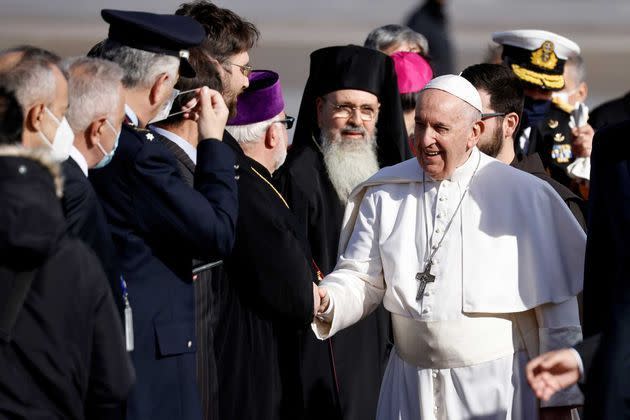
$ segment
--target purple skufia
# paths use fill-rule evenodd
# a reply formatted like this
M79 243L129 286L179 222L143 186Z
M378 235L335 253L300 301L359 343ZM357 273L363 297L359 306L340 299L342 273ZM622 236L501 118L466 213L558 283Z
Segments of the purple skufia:
M251 73L249 77L249 86L243 93L238 96L237 103L237 115L226 123L232 126L246 125L269 120L284 111L285 105L278 74L272 71L264 70L256 70Z

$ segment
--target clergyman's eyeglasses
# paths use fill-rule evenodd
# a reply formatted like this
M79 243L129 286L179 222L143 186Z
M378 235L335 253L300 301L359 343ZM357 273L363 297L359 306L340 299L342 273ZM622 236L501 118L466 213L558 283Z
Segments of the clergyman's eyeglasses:
M275 123L281 123L285 125L287 129L291 129L293 126L295 121L295 117L290 116L286 116L285 119L272 122Z
M333 110L333 118L338 118L349 119L356 109L359 113L360 117L362 121L371 121L375 118L377 111L372 106L368 105L359 105L359 106L347 104L341 104L331 103ZM326 102L328 101L324 98L323 98Z

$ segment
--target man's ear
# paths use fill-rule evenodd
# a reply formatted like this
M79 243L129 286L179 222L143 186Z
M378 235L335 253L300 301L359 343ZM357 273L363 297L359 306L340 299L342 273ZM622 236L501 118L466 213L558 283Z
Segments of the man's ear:
M577 91L578 96L578 100L583 103L584 103L588 95L588 86L586 82L582 82L579 84L578 93Z
M167 97L171 94L174 84L171 80L171 76L167 73L161 73L155 80L151 88L149 93L149 97L150 105L155 105L164 102Z
M513 137L517 130L520 122L519 115L514 112L509 112L503 119L503 133L504 137L514 138Z
M45 112L43 103L40 103L33 106L27 111L26 116L24 122L24 127L30 131L40 131L42 127Z
M95 147L96 143L100 143L101 136L103 135L105 129L106 129L105 125L106 117L101 117L91 122L88 126L84 132L88 148Z
M478 142L485 129L485 124L480 118L474 122L472 127L470 136L467 145L468 149L472 148L477 145Z
M281 140L280 136L281 134L279 130L281 124L271 124L267 131L266 131L264 140L265 144L265 148L270 149L277 147Z

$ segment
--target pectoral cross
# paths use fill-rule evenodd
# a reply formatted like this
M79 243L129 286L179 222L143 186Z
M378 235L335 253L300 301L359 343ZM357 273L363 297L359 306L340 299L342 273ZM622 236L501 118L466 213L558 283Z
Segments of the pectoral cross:
M425 290L427 283L434 282L436 277L430 273L431 268L432 264L432 261L429 261L425 267L424 271L420 273L417 273L415 278L420 282L419 285L416 300L419 301L421 300Z

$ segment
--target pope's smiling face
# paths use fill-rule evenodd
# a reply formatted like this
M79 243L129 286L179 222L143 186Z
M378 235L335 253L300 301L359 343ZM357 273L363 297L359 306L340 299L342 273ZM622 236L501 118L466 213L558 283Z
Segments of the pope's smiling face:
M476 145L483 130L483 122L479 119L480 113L470 105L453 95L444 91L436 89L423 90L418 99L416 110L414 135L418 161L427 174L436 180L442 180L450 177L457 167L461 166L467 160L472 148Z

